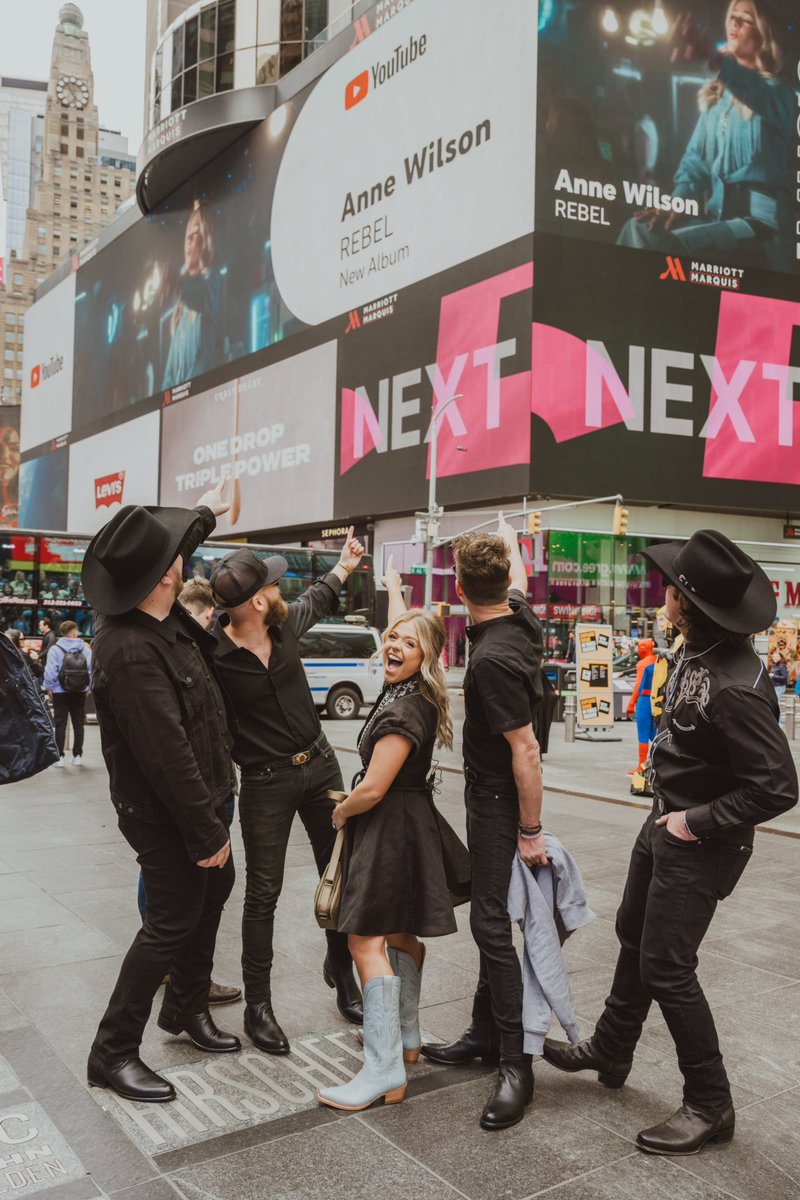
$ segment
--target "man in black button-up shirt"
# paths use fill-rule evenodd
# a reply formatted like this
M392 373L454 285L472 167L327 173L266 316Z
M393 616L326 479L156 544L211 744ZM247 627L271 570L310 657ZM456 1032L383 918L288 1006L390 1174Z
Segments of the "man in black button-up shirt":
M242 930L242 961L246 1003L245 1028L256 1045L269 1053L288 1053L289 1044L272 1011L271 988L274 916L283 881L285 858L293 819L298 812L307 832L319 871L328 864L333 843L332 802L325 793L342 790L342 777L334 752L322 731L300 658L299 637L322 617L337 611L339 590L364 553L351 529L337 566L288 606L281 597L278 582L288 565L280 555L263 561L247 548L233 552L218 565L210 579L218 605L227 610L217 625L217 671L237 717L232 756L243 771L239 807L247 870ZM345 935L328 931L324 978L336 990L339 1009L347 1019L360 1024L362 1011Z

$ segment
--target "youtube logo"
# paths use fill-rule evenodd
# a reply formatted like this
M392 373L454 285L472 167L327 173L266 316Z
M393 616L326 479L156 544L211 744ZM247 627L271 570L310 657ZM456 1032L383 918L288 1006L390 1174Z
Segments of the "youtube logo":
M40 365L36 365L31 369L30 378L30 386L32 390L38 387L41 381L41 369Z
M350 110L362 101L368 95L369 87L369 75L368 70L364 70L347 84L345 90L345 109Z

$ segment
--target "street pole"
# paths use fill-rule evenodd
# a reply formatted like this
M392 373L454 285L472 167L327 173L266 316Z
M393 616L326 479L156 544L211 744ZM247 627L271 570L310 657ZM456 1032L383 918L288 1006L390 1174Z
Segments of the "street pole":
M424 609L429 610L432 604L432 591L434 554L441 515L436 499L437 477L437 451L439 420L448 406L457 400L463 398L461 394L453 396L443 405L434 410L431 421L431 444L426 537L424 601Z

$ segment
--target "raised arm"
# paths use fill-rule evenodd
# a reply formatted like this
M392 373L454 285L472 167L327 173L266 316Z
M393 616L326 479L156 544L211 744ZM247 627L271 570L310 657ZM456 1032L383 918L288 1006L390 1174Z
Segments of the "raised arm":
M523 596L527 595L528 581L527 572L520 551L516 532L506 520L502 511L499 516L497 533L504 539L508 548L510 560L510 579L509 588L520 591Z
M389 594L388 605L388 626L391 627L396 621L400 619L407 610L402 588L402 575L395 569L393 555L389 555L386 571L381 580Z

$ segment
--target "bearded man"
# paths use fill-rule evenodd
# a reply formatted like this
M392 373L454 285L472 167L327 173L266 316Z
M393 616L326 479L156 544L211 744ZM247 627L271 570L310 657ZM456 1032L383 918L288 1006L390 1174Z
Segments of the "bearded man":
M84 559L83 586L87 598L102 618L93 645L93 690L110 788L120 830L137 855L147 895L147 915L123 961L118 980L92 1046L88 1066L89 1085L110 1088L127 1100L161 1102L175 1099L173 1084L148 1068L138 1055L155 994L166 975L170 975L157 1023L170 1034L187 1034L199 1050L220 1054L241 1049L238 1037L218 1031L208 1011L213 955L222 909L235 881L225 804L233 789L229 736L224 701L212 669L216 642L177 603L184 563L215 527L215 518L228 510L220 487L202 497L197 509L124 506L91 541Z
M287 605L280 594L279 581L287 570L287 560L278 555L263 559L246 547L230 554L212 571L211 584L217 605L225 610L216 627L217 647L216 668L236 716L232 755L242 774L239 809L246 860L246 883L242 928L242 966L246 1005L243 1027L256 1046L269 1054L287 1054L291 1047L273 1012L271 987L274 917L282 887L287 846L295 815L300 814L320 873L328 863L335 835L332 826L333 803L327 792L343 790L341 772L333 750L321 728L300 655L299 639L314 623L338 610L338 592L365 552L350 528L339 562L330 573L313 583L301 596ZM338 1009L347 1020L360 1025L364 1015L345 935L328 931L323 976L329 987L336 988Z

